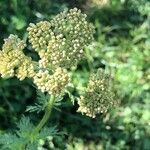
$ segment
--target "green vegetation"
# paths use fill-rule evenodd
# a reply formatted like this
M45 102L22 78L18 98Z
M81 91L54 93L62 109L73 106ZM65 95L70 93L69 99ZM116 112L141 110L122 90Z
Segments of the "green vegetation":
M64 95L63 99L54 105L51 117L48 122L46 127L44 127L36 139L39 143L37 144L47 149L54 149L82 150L86 149L91 150L150 150L150 12L150 4L149 0L101 0L105 3L96 3L96 0L54 0L28 0L24 1L18 0L0 0L0 48L4 44L3 39L8 37L11 34L17 34L19 38L27 40L27 30L26 29L31 22L36 23L40 21L52 19L57 14L67 8L72 8L76 7L81 9L88 16L88 20L94 24L96 30L94 42L86 48L86 59L81 60L76 69L71 72L74 86L70 86L68 93ZM38 123L42 118L47 100L47 95L36 91L31 79L26 79L20 82L16 77L7 80L0 78L0 143L4 143L8 147L13 143L18 143L12 148L15 150L24 142L29 142L36 137L29 139L31 131L35 126L34 122ZM112 109L105 114L101 114L93 119L87 116L77 113L79 106L76 98L81 94L88 82L90 72L94 72L99 68L103 68L107 73L111 75L113 79L114 93L116 93L116 99L120 102L120 106ZM35 61L39 59L37 55L33 50L27 41L28 45L23 52L28 56L32 57ZM36 150L34 143L26 148ZM25 141L17 137L24 137L30 141ZM8 149L3 147L4 150Z

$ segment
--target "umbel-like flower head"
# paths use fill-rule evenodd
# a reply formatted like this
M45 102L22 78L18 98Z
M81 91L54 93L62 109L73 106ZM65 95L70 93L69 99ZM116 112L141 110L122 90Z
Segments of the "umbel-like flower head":
M66 69L61 68L57 68L53 74L50 74L48 70L42 71L41 69L34 77L34 82L37 86L42 92L48 92L50 94L57 96L61 94L65 88L66 86L69 82L69 76Z
M69 82L69 76L66 69L67 69L77 64L78 61L84 57L83 51L84 47L88 45L93 39L94 27L86 21L86 15L81 13L81 11L76 8L63 12L54 17L51 21L42 21L36 24L31 23L27 29L28 33L29 42L30 42L33 48L39 54L40 58L39 62L35 62L29 57L24 55L23 50L25 46L25 42L19 38L15 35L11 35L6 39L0 52L0 74L3 78L10 77L16 77L22 80L28 77L33 78L34 82L41 91L46 92L50 94L57 95L63 93L64 89Z
M86 89L84 93L79 99L78 101L79 107L78 111L82 113L85 113L87 116L94 117L92 118L96 117L96 114L103 113L104 113L110 108L116 104L117 104L117 102L114 98L114 94L112 89L111 80L109 76L105 74L103 70L99 69L96 74L92 73L90 77L89 82Z
M78 61L82 58L83 58L83 51L84 47L91 43L93 39L94 27L86 21L86 15L81 13L81 11L76 8L72 9L68 10L70 11L65 11L59 14L50 21L42 21L36 24L30 24L30 25L27 30L29 33L29 40L33 47L38 53L41 59L39 62L40 66L46 68L46 67L55 68L60 67L69 68L72 66L76 65Z
M4 45L3 43L2 51L0 51L0 73L3 78L7 78L11 77L16 76L21 80L25 78L26 77L30 77L31 74L33 74L33 65L30 57L25 56L22 50L24 49L25 45L24 41L23 41L20 39L15 35L11 35L6 39L4 41Z

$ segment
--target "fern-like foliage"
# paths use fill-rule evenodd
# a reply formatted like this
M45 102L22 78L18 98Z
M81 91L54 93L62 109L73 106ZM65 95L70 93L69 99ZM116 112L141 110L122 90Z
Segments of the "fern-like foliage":
M37 112L38 113L44 110L47 105L48 101L50 97L49 95L44 93L37 89L37 103L35 103L35 104L31 106L27 106L27 107L26 111L29 112Z
M0 146L2 150L16 150L14 149L19 150L20 149L21 150L20 144L21 146L22 142L16 135L15 135L8 133L9 134L0 135L0 145L2 146Z
M37 99L36 101L38 102L33 105L27 106L26 112L27 110L27 112L31 112L31 113L33 112L40 113L40 112L45 110L45 108L47 105L50 98L50 95L46 93L44 93L37 89ZM59 106L62 105L63 101L62 103L63 96L61 95L57 97L56 96L54 107L56 109L58 109ZM67 93L69 97L72 102L73 104L75 100L75 99L73 95L71 94L69 90L65 90L65 93Z
M46 127L41 130L40 133L36 134L32 134L34 133L33 130L35 127L31 122L29 118L23 116L20 121L21 122L17 123L17 130L13 133L4 134L0 135L0 149L3 150L37 150L40 145L40 141L43 141L43 145L48 138L50 143L51 142L53 142L53 138L60 137L65 133L61 132L58 132L58 129L57 131L56 126L48 128ZM49 138L50 136L51 138ZM49 140L51 139L51 141Z
M34 127L35 126L31 123L29 118L27 117L25 117L23 116L20 121L17 125L17 128L20 129L16 131L16 134L20 137L24 138L28 138L30 135Z
M34 125L31 123L29 118L23 116L20 121L21 122L17 123L17 131L16 129L15 133L11 133L2 135L0 135L0 144L2 145L2 149L5 150L22 150L25 145L29 142Z

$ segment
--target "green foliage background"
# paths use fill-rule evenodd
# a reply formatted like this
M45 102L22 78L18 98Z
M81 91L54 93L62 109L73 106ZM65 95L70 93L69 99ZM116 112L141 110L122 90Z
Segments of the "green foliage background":
M50 125L56 124L59 130L67 133L63 139L57 138L53 147L53 149L64 149L64 142L67 146L68 150L134 150L150 150L150 0L108 0L107 4L95 5L93 0L85 1L87 0L0 0L0 45L2 46L4 38L8 37L10 33L14 34L18 34L20 38L27 38L26 28L30 22L36 23L41 20L51 19L52 17L66 8L71 8L75 7L79 8L88 15L88 19L96 26L95 42L86 49L87 60L83 60L78 66L76 71L74 73L73 81L77 88L72 90L72 94L76 96L79 94L79 90L87 82L90 70L95 70L100 67L105 68L107 72L112 74L115 82L115 87L121 103L119 107L111 110L108 114L102 115L95 119L88 118L76 112L78 105L72 106L69 96L66 94L61 106L53 111L53 115L49 122ZM33 105L36 100L36 90L30 80L26 80L21 82L14 78L7 80L0 79L0 133L4 133L8 131L14 130L23 113L28 116L28 112L24 113L27 105ZM43 113L33 113L29 115L35 121L39 121ZM26 50L25 53L36 59L36 55L29 46Z

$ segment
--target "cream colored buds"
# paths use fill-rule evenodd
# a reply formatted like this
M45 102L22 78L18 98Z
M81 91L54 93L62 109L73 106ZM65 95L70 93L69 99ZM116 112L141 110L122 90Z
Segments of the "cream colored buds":
M24 41L18 38L18 36L16 35L11 34L7 39L4 39L4 43L2 48L3 52L7 52L6 53L10 51L17 50L22 51L26 45Z
M87 116L94 117L92 118L96 117L96 114L103 113L107 112L107 110L116 104L117 104L117 102L114 97L113 88L112 90L111 80L108 75L105 74L103 70L99 69L96 74L91 74L89 81L89 82L86 89L84 94L80 97L78 101L79 107L78 111L82 113L85 113Z
M0 73L3 78L7 78L15 76L22 80L27 77L31 77L34 73L34 69L32 59L24 55L23 50L25 46L25 45L24 41L20 40L16 35L11 35L6 39L4 41L4 45L3 43L2 51L0 51Z
M24 59L16 71L16 78L17 76L20 80L24 80L27 76L29 78L35 77L33 76L37 73L33 70L35 70L34 62L32 61L30 57L24 57Z
M32 23L30 23L28 28L27 29L29 36L28 34L29 38L29 42L33 45L32 46L36 51L40 51L42 49L46 49L49 41L51 39L50 36L51 34L52 36L52 31L50 29L50 23L47 21L42 21L36 24L36 25Z
M94 28L91 24L86 21L86 15L81 13L81 11L76 8L63 12L54 17L51 21L42 21L36 24L30 24L30 25L27 30L29 34L29 41L38 53L41 59L39 62L39 65L44 68L50 67L51 68L55 68L59 67L68 68L77 64L84 56L83 50L85 46L86 46L92 42L93 38Z
M34 82L37 86L42 92L48 92L50 94L54 95L58 96L56 95L61 95L61 93L62 93L69 82L70 80L69 81L69 76L66 69L61 68L57 68L53 74L50 74L49 71L45 70L45 71L40 70L34 77Z
M48 21L41 21L36 24L30 23L27 29L28 33L28 38L33 48L38 54L40 58L38 62L34 62L29 56L24 55L23 50L25 46L25 42L17 37L16 35L11 35L6 39L0 52L0 75L3 77L16 77L23 81L26 77L33 78L34 82L37 86L42 92L47 92L54 95L60 95L64 90L66 86L69 82L69 77L68 73L66 69L70 69L71 67L76 65L84 56L84 47L90 44L93 39L94 28L93 25L87 22L86 15L81 13L81 11L76 8L63 12L55 16L52 20Z

